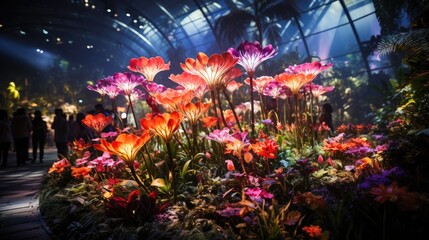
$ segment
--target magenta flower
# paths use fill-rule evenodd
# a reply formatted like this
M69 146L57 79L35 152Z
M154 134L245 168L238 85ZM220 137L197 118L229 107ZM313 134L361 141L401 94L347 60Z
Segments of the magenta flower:
M311 83L306 85L305 86L305 90L306 92L310 92L310 87L311 85L311 90L312 94L316 99L323 95L324 94L328 92L329 92L333 91L335 87L333 86L324 86L316 84Z
M274 82L270 82L263 91L263 95L273 97L271 98L277 99L283 95L286 95L286 88L281 84L275 81Z
M226 128L225 128L222 130L216 129L206 137L206 139L215 141L221 143L219 144L224 144L231 141L234 141L235 138L229 133L230 129Z
M134 89L145 81L144 77L135 75L131 73L116 73L113 75L113 79L112 84L116 86L119 89L123 91L125 95L130 95Z
M231 48L227 50L232 54L234 58L238 58L238 64L244 67L247 72L249 76L253 78L253 76L257 66L264 61L273 57L277 54L277 48L275 48L270 44L263 48L257 40L253 43L247 41L243 41L236 49Z
M162 93L163 92L167 89L164 85L160 84L158 84L154 82L145 81L142 85L143 88L151 95L158 93Z
M245 194L250 197L253 201L255 201L259 203L262 203L263 198L266 199L271 199L273 198L273 194L269 193L264 189L261 189L257 187L253 188L250 188L245 191Z
M87 88L89 90L94 91L98 93L102 96L106 95L106 86L108 86L109 85L107 81L104 80L107 78L102 79L98 80L96 84L94 85L88 85Z
M133 89L129 96L129 99L133 102L138 101L136 100L141 100L146 98L146 95L139 89Z
M330 63L323 65L319 62L313 62L311 63L304 63L299 65L291 66L285 69L285 72L292 74L301 74L305 75L305 76L308 81L306 82L311 82L319 73L329 68L334 64Z

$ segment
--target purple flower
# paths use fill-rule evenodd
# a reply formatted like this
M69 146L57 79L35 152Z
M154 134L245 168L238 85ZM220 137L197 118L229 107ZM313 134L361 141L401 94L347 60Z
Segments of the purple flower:
M219 215L225 217L240 216L240 212L241 208L239 207L237 208L227 207L224 209L215 211L219 214Z
M244 67L247 72L249 76L253 78L253 75L257 66L264 61L273 57L277 54L277 48L275 48L270 44L263 48L257 40L253 43L247 41L243 41L236 49L232 48L228 49L228 52L231 53L234 58L239 58L237 63Z
M351 148L344 153L346 153L354 156L359 158L367 156L368 154L372 154L374 151L374 149L367 147L354 147L356 148Z
M286 88L281 84L279 82L273 81L274 82L270 82L264 90L263 93L263 95L273 97L271 98L277 99L283 95L286 95Z
M229 133L230 129L226 128L225 128L222 130L216 129L206 137L206 139L215 141L220 143L223 144L230 141L234 141L234 137Z
M138 76L131 73L116 73L113 75L113 79L112 84L116 86L119 89L123 91L125 95L130 95L134 89L145 81L146 81L142 76Z
M273 121L270 119L265 119L261 121L263 125L268 126L269 126L273 125Z
M129 97L132 102L134 102L138 100L145 99L146 97L146 96L141 90L137 89L133 89L129 96Z
M158 84L154 82L145 81L142 85L142 86L148 93L152 95L153 94L160 93L164 92L167 88L163 85L162 84Z
M245 194L250 197L253 201L255 201L259 203L262 203L262 200L265 199L271 199L273 198L273 194L269 193L264 189L261 189L257 187L253 188L250 188L245 191Z

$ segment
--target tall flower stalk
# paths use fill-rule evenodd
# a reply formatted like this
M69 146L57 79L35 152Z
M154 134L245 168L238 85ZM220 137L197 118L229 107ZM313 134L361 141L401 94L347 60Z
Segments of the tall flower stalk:
M180 125L182 118L181 114L175 111L170 114L168 113L152 115L153 114L147 114L146 117L141 119L141 125L142 129L147 130L154 134L158 136L165 142L169 157L168 166L172 176L173 194L174 202L177 202L177 186L175 173L176 167L171 148L171 141L173 138L174 134L178 129Z
M257 40L253 43L247 41L243 41L237 48L238 49L231 48L228 50L238 61L237 63L243 67L246 71L248 75L249 79L250 90L251 100L251 125L252 135L255 136L255 125L254 108L253 85L253 81L256 69L262 62L273 57L277 54L277 48L274 48L271 44L263 48Z
M132 176L139 185L145 192L148 195L150 192L148 188L144 184L136 173L134 167L134 163L136 159L137 154L144 145L150 140L151 136L149 131L144 131L142 135L138 136L133 134L128 134L124 133L119 135L114 141L110 143L103 138L101 138L99 144L94 144L95 149L115 155L116 155L125 162L128 167L130 168Z

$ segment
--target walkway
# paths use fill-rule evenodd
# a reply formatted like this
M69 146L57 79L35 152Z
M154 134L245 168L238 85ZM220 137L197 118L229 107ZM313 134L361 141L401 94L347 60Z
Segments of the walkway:
M0 240L19 240L36 239L38 240L51 239L49 230L45 224L40 214L38 207L38 202L37 193L41 185L42 178L52 164L56 159L56 149L46 149L44 164L27 162L27 166L17 168L15 153L10 152L8 163L8 167L4 168L0 168Z

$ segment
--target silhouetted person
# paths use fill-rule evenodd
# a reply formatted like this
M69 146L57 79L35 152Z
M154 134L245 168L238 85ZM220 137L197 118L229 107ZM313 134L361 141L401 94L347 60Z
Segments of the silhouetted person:
M68 126L67 121L63 113L62 109L55 109L55 115L54 120L52 124L52 129L54 129L54 139L58 154L58 158L60 159L64 157L67 157L68 151L67 140L68 142Z
M37 151L39 148L39 159L40 163L43 163L44 151L47 135L47 126L46 122L42 119L42 115L40 111L36 110L34 114L34 118L32 122L33 130L32 136L33 158L32 163L36 162L37 156Z
M319 121L322 125L323 121L330 129L329 134L332 135L334 130L333 124L332 121L332 115L333 109L331 105L332 104L326 103L323 105L322 106L322 112L319 118Z
M29 160L28 159L29 140L30 134L32 130L32 124L31 120L26 113L26 110L23 108L18 108L12 120L11 129L12 127L12 133L14 140L16 152L17 160L17 165L19 166L26 165L25 161Z
M76 118L77 128L77 139L82 139L87 142L91 140L92 138L92 134L89 128L82 123L82 121L85 117L86 116L82 113L78 113Z
M74 116L72 115L71 114L68 118L68 140L69 142L73 142L76 139L78 131L78 124L75 120L74 122Z
M7 111L1 108L0 113L0 159L2 163L1 167L6 167L7 165L9 150L11 146L12 140L11 124L10 123L8 117Z

